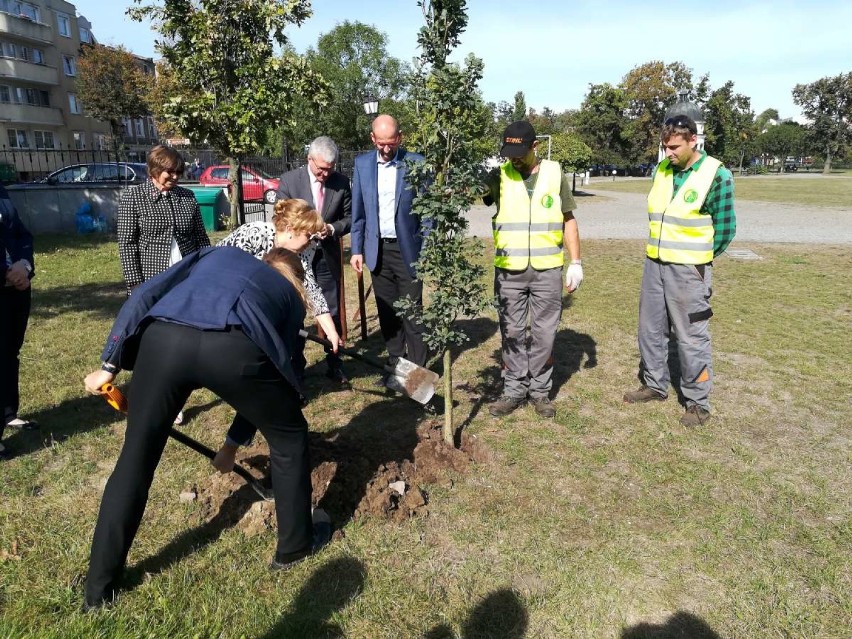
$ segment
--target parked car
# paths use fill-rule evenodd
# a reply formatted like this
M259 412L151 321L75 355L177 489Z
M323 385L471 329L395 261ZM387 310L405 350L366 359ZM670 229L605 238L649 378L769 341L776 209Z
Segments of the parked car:
M137 184L143 182L147 179L147 165L143 163L127 163L123 162L111 163L92 162L94 163L76 164L62 168L35 182L28 184L52 184L104 183L119 184Z
M243 201L263 201L271 204L276 201L276 192L279 187L279 179L271 176L260 170L253 167L242 166ZM206 186L229 186L228 175L229 165L215 165L206 168L199 177L199 184Z

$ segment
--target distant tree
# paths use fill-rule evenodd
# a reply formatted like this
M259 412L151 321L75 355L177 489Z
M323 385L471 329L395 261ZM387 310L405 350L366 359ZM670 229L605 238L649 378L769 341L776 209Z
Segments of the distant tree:
M605 83L589 85L589 90L579 110L573 117L573 123L576 131L592 152L591 163L620 165L628 163L629 147L628 132L631 126L626 115L627 97L623 89Z
M805 148L805 138L806 130L796 122L783 122L780 124L771 126L757 138L756 143L760 151L771 157L777 157L779 161L779 173L785 169L785 161L788 156L799 156Z
M631 144L630 153L631 163L656 162L659 146L659 130L664 118L666 110L675 102L677 89L692 90L692 72L683 62L667 63L660 61L653 61L635 67L624 76L621 84L627 100L626 113L630 120L629 139Z
M758 134L763 133L772 121L778 122L780 118L777 109L769 108L760 113L755 119L755 126Z
M755 138L754 125L754 115L750 108L750 98L733 91L734 83L729 80L721 87L713 91L704 105L706 142L705 147L709 153L729 165L739 165L741 170L745 156L751 149Z
M83 46L82 53L79 58L75 88L87 114L110 125L112 143L117 155L123 155L123 143L122 118L138 118L148 115L147 96L153 80L142 71L133 55L121 46L114 48L96 44Z
M832 158L844 155L852 139L852 72L832 77L826 77L809 84L797 84L792 91L794 103L801 107L803 113L811 122L810 128L816 141L820 142L825 159L823 173L830 174Z
M450 52L458 46L460 36L467 26L466 4L464 0L418 0L426 20L417 37L422 53L416 65L411 84L412 97L418 109L412 133L418 150L425 156L425 162L410 166L410 180L420 193L414 202L413 210L430 230L426 236L417 266L417 273L428 293L427 303L419 310L410 299L398 303L399 310L408 316L418 317L425 325L424 340L432 351L443 354L444 394L444 415L443 438L449 444L454 445L452 363L450 345L464 343L468 338L455 323L460 317L476 317L488 303L482 278L484 269L473 260L485 251L480 241L467 237L467 221L464 216L479 191L479 171L484 156L477 142L492 125L489 110L482 101L478 87L483 68L482 61L471 55L461 65L447 62Z
M321 134L333 137L340 148L356 150L362 148L369 143L368 135L370 124L363 110L363 102L367 94L377 98L382 106L382 112L387 112L387 100L399 100L405 96L407 65L387 53L387 35L374 27L360 22L344 21L327 33L320 36L316 46L307 51L306 57L312 69L323 77L328 84L329 98L327 107L320 107L311 122L302 122L303 127L312 129L303 138L306 142Z
M159 108L161 116L193 141L208 143L229 158L232 192L231 223L237 224L239 202L242 196L236 183L238 158L258 150L268 127L287 121L291 116L294 96L305 95L318 102L325 100L325 85L300 57L287 52L285 30L289 25L300 25L310 14L310 3L306 0L165 0L163 5L153 3L126 11L135 20L151 19L162 38L156 45L174 91ZM274 56L274 45L286 48L283 58ZM146 0L134 0L137 5Z
M523 91L517 91L514 97L514 104L510 122L518 121L527 119L527 107L525 99L525 95Z
M552 140L551 159L560 163L563 171L567 173L584 170L590 166L593 153L591 148L577 135L573 133L566 132L553 134Z

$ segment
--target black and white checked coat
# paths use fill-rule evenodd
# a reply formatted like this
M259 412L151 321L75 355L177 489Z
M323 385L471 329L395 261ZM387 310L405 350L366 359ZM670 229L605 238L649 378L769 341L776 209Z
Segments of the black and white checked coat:
M172 240L176 241L182 257L210 245L204 226L197 200L192 192L179 186L162 193L149 178L146 182L125 189L120 199L117 218L117 231L120 259L128 293L137 285L169 268Z

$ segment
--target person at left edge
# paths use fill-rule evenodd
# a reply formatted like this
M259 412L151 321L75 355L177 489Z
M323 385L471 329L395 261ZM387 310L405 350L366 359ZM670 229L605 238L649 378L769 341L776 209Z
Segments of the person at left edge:
M261 261L234 246L202 249L138 287L119 312L102 354L103 366L85 377L86 391L97 395L121 368L134 370L124 446L105 488L93 538L83 608L97 608L113 598L146 505L149 488L169 434L172 418L194 389L205 387L220 396L261 431L268 441L279 537L272 569L283 569L312 553L311 490L307 424L301 410L301 398L290 361L294 340L305 316L299 257L286 249L274 249Z
M2 436L6 426L34 429L38 427L36 422L18 418L19 400L19 375L20 367L19 354L27 327L31 303L31 280L34 274L33 238L22 222L5 189L0 184L0 401L3 411L3 421L0 425L0 459L6 459L12 456L12 451L2 443Z

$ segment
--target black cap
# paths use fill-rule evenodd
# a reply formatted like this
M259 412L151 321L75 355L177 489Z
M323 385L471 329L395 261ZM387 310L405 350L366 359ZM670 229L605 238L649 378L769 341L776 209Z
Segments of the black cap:
M503 135L500 155L507 158L517 158L525 156L529 151L536 140L536 132L532 125L527 121L522 120L514 122L505 128Z

